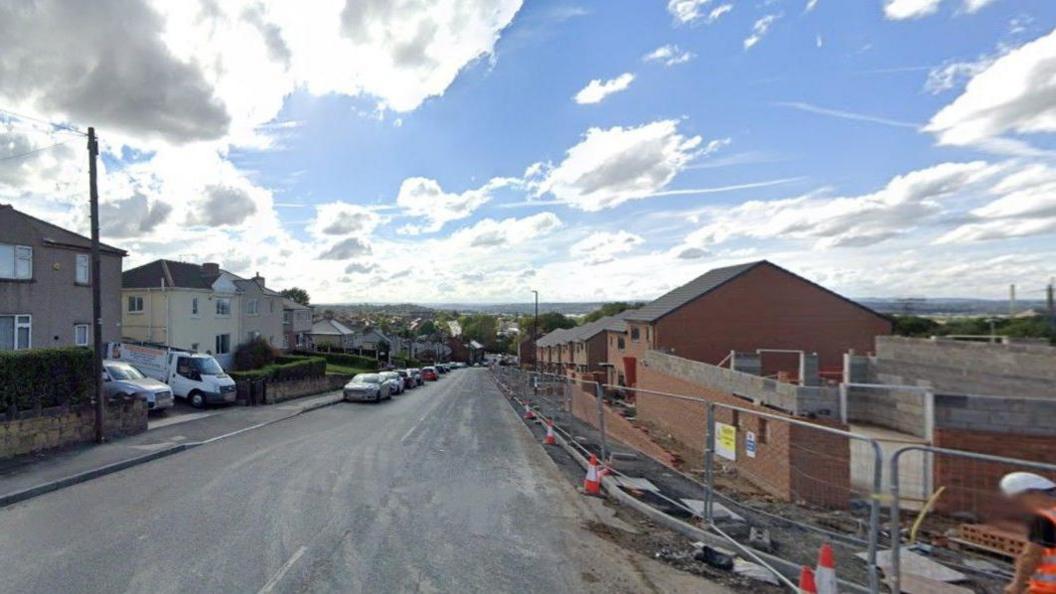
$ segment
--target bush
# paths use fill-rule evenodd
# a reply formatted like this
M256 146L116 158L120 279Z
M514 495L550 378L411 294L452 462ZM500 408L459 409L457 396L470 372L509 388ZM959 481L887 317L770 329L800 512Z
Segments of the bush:
M275 382L293 381L325 376L326 369L326 360L320 357L286 356L278 356L274 363L255 370L229 372L231 377L237 381L245 381L264 380Z
M298 351L297 354L324 358L327 363L347 367L371 370L376 370L378 367L378 361L370 357L344 353L306 352Z
M92 350L80 347L49 348L10 352L0 352L0 413L4 413L13 406L18 410L32 410L38 406L45 408L66 404L77 405L90 402L93 395L93 373Z
M273 347L262 337L256 337L238 346L234 355L234 366L236 370L243 371L256 370L267 366L273 363L278 355L278 351Z

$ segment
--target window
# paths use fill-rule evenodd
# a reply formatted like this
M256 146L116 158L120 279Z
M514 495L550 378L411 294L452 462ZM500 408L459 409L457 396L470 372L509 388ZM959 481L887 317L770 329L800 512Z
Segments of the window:
M282 348L287 349L289 348L289 342L288 335L284 334L283 333L282 340Z
M192 343L191 348L191 350L195 352L199 352L199 343Z
M199 297L195 296L196 297L192 297L191 308L191 316L199 316Z
M90 283L90 262L89 255L85 254L76 254L76 265L75 282L78 284L86 285Z
M258 315L258 299L249 299L246 303L246 315Z
M769 430L768 429L768 419L764 418L759 418L758 423L758 433L756 439L758 444L767 444Z
M274 313L274 304L275 304L274 300L268 300L269 312L270 313Z
M640 331L638 327L635 326L631 328L631 340L635 342L639 340L640 335Z
M258 338L262 335L259 331L249 331L248 334L247 339L252 340Z
M128 296L127 301L127 311L130 313L142 313L144 309L143 298L142 296Z
M623 350L625 349L625 340L623 336L619 336L617 339L618 349L622 351Z
M221 334L216 336L215 343L215 354L228 354L230 351L230 334Z
M291 312L289 311L284 311L283 314L283 323L286 324L290 324L291 322Z
M11 279L27 280L32 278L32 260L33 252L31 247L0 244L0 278Z
M31 315L0 315L0 351L13 350L18 350L31 348Z
M74 324L75 346L88 346L89 338L89 328L88 324Z
M231 302L230 298L217 298L216 303L216 315L221 316L229 316L231 313Z

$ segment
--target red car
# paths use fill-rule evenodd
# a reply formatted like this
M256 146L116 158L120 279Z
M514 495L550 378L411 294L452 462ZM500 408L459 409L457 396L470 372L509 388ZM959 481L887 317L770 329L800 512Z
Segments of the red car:
M438 374L435 368L431 367L424 367L421 371L421 377L423 381L438 381Z

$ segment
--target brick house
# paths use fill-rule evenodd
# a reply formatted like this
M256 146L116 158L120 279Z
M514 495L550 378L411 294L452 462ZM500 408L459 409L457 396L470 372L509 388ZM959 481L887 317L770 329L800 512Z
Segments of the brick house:
M91 240L87 238L18 211L8 205L0 205L0 351L47 347L90 346L92 342ZM121 335L121 278L122 260L127 254L122 249L100 244L100 257L102 341L117 341Z
M714 365L722 362L734 351L752 352L762 349L800 351L817 354L820 370L837 374L842 367L842 355L850 349L860 352L871 352L875 336L891 334L892 322L888 318L770 262L764 260L712 270L626 315L625 351L610 351L609 361L631 387L637 381L637 363L651 349Z

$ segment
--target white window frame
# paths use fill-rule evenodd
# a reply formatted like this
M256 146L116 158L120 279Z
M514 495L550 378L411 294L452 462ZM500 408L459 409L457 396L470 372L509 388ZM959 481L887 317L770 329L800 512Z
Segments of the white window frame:
M75 283L82 285L89 285L91 281L90 256L87 254L76 254L75 259ZM82 269L83 271L83 280L82 277Z
M217 334L214 341L215 350L215 354L221 355L230 353L230 333ZM221 340L225 336L227 340L226 349L222 349Z
M191 317L200 317L199 298L198 296L192 296L191 307Z
M32 314L2 314L0 317L9 317L13 319L13 350L23 350L32 348ZM26 329L26 340L23 344L19 342L19 329Z
M289 310L284 310L283 313L283 323L286 324L291 324L292 322L293 314L294 313Z
M79 323L74 325L74 342L75 346L88 346L90 341L90 329L88 324ZM79 332L82 328L84 333L84 338L83 343L80 339Z
M216 317L229 317L231 314L231 298L225 297L218 297L216 300ZM227 312L221 312L221 304L226 304Z
M33 276L33 248L29 246L13 244L0 244L0 248L10 248L11 252L11 276L0 276L0 278L7 280L32 280ZM20 271L20 261L22 265Z
M246 304L246 315L258 315L259 311L259 301L255 298L247 299Z
M138 295L128 295L126 301L126 309L128 314L142 314L144 311L144 300L142 296ZM138 303L138 308L133 308L133 303Z

